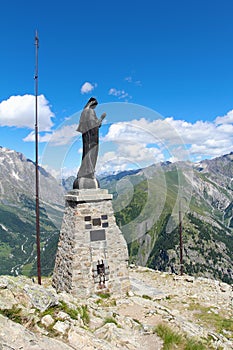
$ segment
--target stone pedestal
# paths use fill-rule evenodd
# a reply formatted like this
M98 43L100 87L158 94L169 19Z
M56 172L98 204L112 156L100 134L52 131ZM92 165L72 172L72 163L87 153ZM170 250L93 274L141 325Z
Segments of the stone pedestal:
M130 284L128 273L128 252L126 242L119 228L116 224L112 206L112 197L107 190L99 189L91 189L87 190L73 190L67 193L65 197L66 201L66 206L61 229L53 277L53 285L58 292L65 291L81 297L86 297L98 292L109 292L115 294L125 294L129 289Z

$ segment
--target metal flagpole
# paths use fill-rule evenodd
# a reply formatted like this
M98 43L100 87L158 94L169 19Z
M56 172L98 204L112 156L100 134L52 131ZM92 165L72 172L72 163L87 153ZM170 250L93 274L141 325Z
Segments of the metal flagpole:
M35 77L34 75L35 83L35 143L36 173L35 180L36 184L36 233L37 255L37 266L38 284L42 285L41 284L41 272L40 251L40 223L39 202L39 177L38 156L38 56L39 40L37 31L36 30L35 39Z
M180 246L180 275L183 275L183 242L182 225L182 221L181 204L181 199L179 202L179 230Z

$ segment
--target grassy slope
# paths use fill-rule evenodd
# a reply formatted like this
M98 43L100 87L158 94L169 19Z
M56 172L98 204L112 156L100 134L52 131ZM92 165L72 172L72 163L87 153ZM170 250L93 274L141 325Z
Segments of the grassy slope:
M129 242L128 246L131 262L140 262L139 255L144 254L148 246L146 237L150 235L150 252L147 262L147 266L161 270L169 270L171 265L175 266L178 272L179 258L179 230L177 224L173 230L168 231L168 223L174 206L177 200L178 192L180 183L185 184L185 178L180 170L175 169L165 172L165 185L161 181L161 177L158 176L150 180L151 184L148 185L148 180L144 180L139 184L135 186L134 194L130 203L124 208L116 214L118 224L124 225L140 217L141 222L152 212L157 210L160 202L166 192L165 201L161 212L159 216L152 227L148 230L144 236ZM189 206L189 210L183 220L184 262L184 268L186 273L211 276L229 283L233 282L228 270L231 268L233 260L233 238L231 230L225 226L226 220L222 222L223 212L211 205L211 200L205 192L202 197L198 193L193 193ZM213 184L207 177L196 172L195 176L199 176L203 183ZM226 190L214 183L215 188L226 196ZM231 206L229 206L225 215L225 219L229 219L231 212ZM148 195L148 187L149 185L150 195ZM143 212L143 216L139 214Z
M18 273L23 273L27 275L30 275L35 272L36 240L36 236L35 213L34 204L30 199L25 197L24 202L17 206L7 205L0 204L0 224L0 255L1 259L0 270L0 274L16 274L16 269L12 270L13 267L19 266ZM41 207L40 215L41 260L44 261L42 272L46 275L50 273L53 267L54 259L52 259L50 254L55 255L58 233L56 228L47 216L45 211ZM46 250L42 250L44 246ZM33 265L34 266L33 273L32 270Z
M113 178L110 182L102 183L101 187L109 188L115 199L115 213L117 222L123 233L128 235L131 229L130 237L135 237L128 241L128 245L131 262L143 261L150 267L162 270L169 270L171 265L178 266L179 262L179 231L176 223L170 231L168 227L172 222L171 217L172 211L177 201L181 184L186 190L186 195L190 195L187 191L192 190L191 186L187 183L181 169L174 167L167 169L157 169L154 176L147 178L143 175L135 174L123 178L121 194L117 193L117 179ZM206 274L232 283L227 268L232 266L233 258L233 241L231 229L225 226L228 222L231 226L232 202L224 213L218 209L212 206L208 193L204 191L202 195L193 193L189 206L189 210L183 220L184 260L185 272L193 274ZM7 232L0 224L0 274L10 273L13 266L24 265L18 271L28 275L36 274L35 254L36 250L35 213L35 205L33 201L24 196L21 207L0 204L0 223L7 227ZM42 266L42 273L46 275L52 272L58 239L58 231L49 219L45 210L41 208L41 240L42 252L41 256ZM221 193L229 198L229 192L209 179L208 175L195 172L195 176L204 184L212 185ZM147 227L142 235L137 232L139 225Z

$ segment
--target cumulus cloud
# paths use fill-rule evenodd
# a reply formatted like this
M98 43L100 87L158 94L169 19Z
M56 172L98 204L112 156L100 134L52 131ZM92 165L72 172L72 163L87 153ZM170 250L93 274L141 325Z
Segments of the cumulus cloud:
M182 138L185 145L190 145L189 151L191 156L213 157L228 153L233 150L233 126L229 124L227 129L224 125L208 122L198 121L194 123L186 123L182 125L180 121L170 120L171 124L176 130Z
M197 121L193 123L182 120L177 120L172 117L163 119L149 120L145 118L135 119L131 121L119 122L110 125L106 135L100 138L102 152L99 156L97 166L97 173L117 171L122 171L128 169L145 167L151 164L167 160L174 161L187 160L198 161L204 158L215 157L233 151L233 123L231 120L233 112L229 112L224 116L216 118L215 122L205 121ZM39 139L40 142L48 142L55 146L69 145L75 140L73 139L82 136L76 132L77 125L73 121L72 125L65 125L54 131L48 131L40 134ZM34 132L31 132L23 141L34 141ZM83 153L80 147L78 154Z
M119 98L120 99L124 99L129 98L127 99L133 98L126 92L124 91L126 90L118 90L115 88L110 88L109 92L108 93L108 94Z
M140 144L135 143L131 143L126 145L128 146L122 145L118 145L117 150L115 151L107 152L103 155L99 157L97 164L97 173L111 172L116 171L114 172L123 171L129 169L142 168L148 165L162 161L164 161L164 156L161 150L154 148L147 148L145 144L143 148Z
M213 157L228 153L233 150L233 125L228 124L226 129L226 125L209 122L198 121L194 123L187 122L182 120L177 120L171 118L159 119L152 121L143 118L129 122L122 122L116 123L110 126L109 131L104 140L110 142L114 142L119 145L119 149L130 157L130 152L135 151L137 159L146 158L148 161L156 158L162 159L165 152L170 155L170 159L176 159L183 160L189 158L194 160L206 157ZM229 116L220 121L229 122L231 117ZM134 145L136 142L137 146Z
M93 84L89 82L85 82L82 86L81 88L81 92L82 94L86 94L92 92L97 85L96 83Z
M222 124L232 124L233 122L233 110L232 110L230 111L226 114L227 115L221 117L221 116L216 118L215 121L215 122L217 125Z
M109 172L109 173L123 171L129 169L141 167L138 161L135 162L133 159L130 159L120 154L118 150L116 151L106 152L104 155L99 157L97 164L97 173L99 174Z
M122 171L127 169L140 168L145 167L151 164L160 162L166 160L162 149L159 145L159 139L154 137L148 129L139 124L148 124L148 128L150 123L145 119L141 120L135 120L131 122L120 122L111 125L106 136L101 139L102 143L106 142L115 143L115 151L107 152L98 159L98 172L115 171Z
M35 140L35 132L33 131L29 133L23 140L25 142L34 142ZM42 142L41 139L41 137L38 133L38 141L41 142ZM49 136L47 137L51 136L51 133L45 135Z
M39 135L39 143L48 142L56 146L60 146L70 144L73 140L78 135L76 130L77 126L76 124L74 125L66 125L50 133L46 133L43 135ZM23 139L23 141L28 142L32 142L35 140L35 136L34 131L27 136Z
M127 169L129 165L129 160L122 156L117 152L113 151L109 152L107 152L102 156L100 156L97 163L97 167L96 169L98 174L109 172L116 172L123 171Z
M22 96L12 96L8 99L1 102L0 105L0 126L7 126L11 127L14 126L20 128L25 128L34 129L35 117L35 96L27 94ZM52 118L54 117L54 113L51 111L49 103L43 94L38 97L38 111L39 129L42 131L48 131L52 128L53 124Z
M164 142L177 142L176 139L180 136L174 133L174 129L167 120L160 120L150 121L144 118L142 118L138 120L133 120L129 122L121 122L113 124L110 126L108 134L104 137L106 141L111 141L119 143L127 143L131 142L132 143L136 141L141 144L152 144Z

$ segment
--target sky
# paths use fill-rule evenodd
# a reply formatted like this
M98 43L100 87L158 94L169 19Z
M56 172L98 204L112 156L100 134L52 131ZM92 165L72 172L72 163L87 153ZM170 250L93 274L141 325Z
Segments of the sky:
M76 130L81 112L88 99L93 95L99 101L96 111L98 117L105 111L107 116L100 130L100 147L97 172L108 172L143 167L162 161L190 160L196 162L203 159L216 157L233 151L233 19L233 0L147 0L89 1L13 0L1 1L0 24L0 41L1 45L0 68L0 145L23 153L28 158L35 160L34 126L35 122L35 31L38 30L39 42L38 112L39 120L39 149L40 163L56 176L75 175L80 163L82 153L81 136Z

